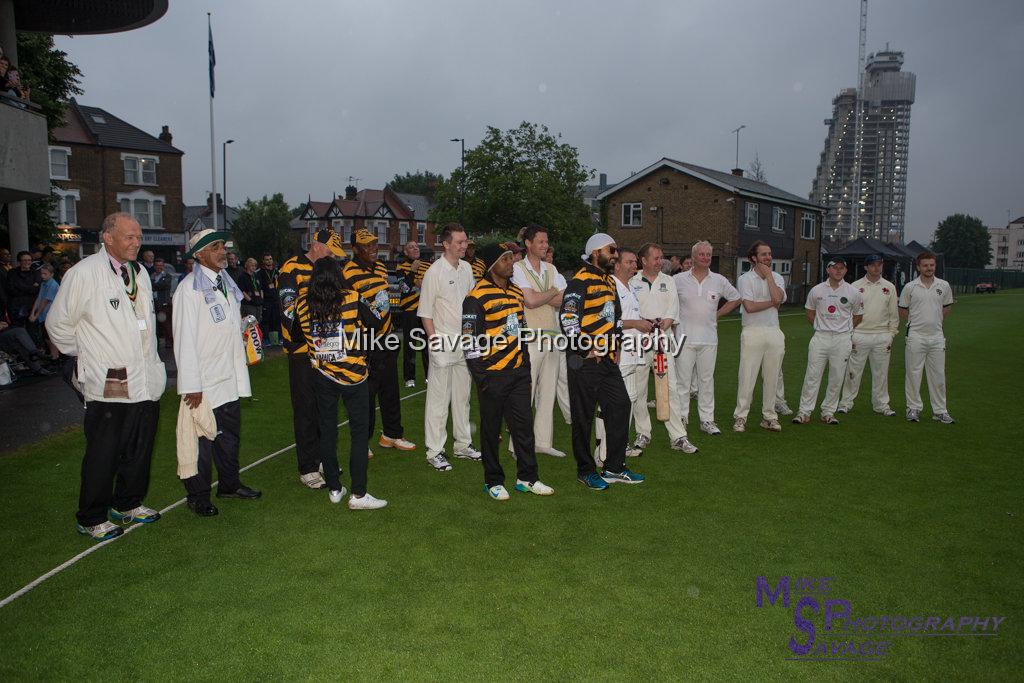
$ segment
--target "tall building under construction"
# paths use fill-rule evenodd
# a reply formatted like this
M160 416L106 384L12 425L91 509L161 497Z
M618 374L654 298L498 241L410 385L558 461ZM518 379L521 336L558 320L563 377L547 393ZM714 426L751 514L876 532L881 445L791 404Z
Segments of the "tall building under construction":
M833 101L833 116L825 121L828 132L809 198L827 209L823 230L824 240L843 243L862 237L870 237L889 242L903 242L905 226L906 188L911 107L915 97L916 75L902 70L903 52L887 50L869 56L866 63L862 99L862 127L860 135L859 189L855 188L858 168L855 132L856 127L857 89L843 89ZM855 206L858 214L851 221L851 212Z

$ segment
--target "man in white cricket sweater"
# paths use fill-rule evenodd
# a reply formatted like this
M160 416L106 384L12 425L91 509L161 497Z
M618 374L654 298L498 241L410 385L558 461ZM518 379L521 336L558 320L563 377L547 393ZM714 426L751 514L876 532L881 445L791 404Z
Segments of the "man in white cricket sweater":
M809 343L807 364L798 412L791 422L795 424L807 424L817 401L822 375L828 365L828 381L825 395L821 405L821 422L834 425L839 423L835 417L852 345L852 333L862 319L863 300L859 291L843 279L847 271L845 259L837 256L829 260L826 269L829 278L811 289L805 303L807 320L813 325L815 331Z
M629 280L630 289L639 302L641 318L652 322L664 335L673 335L675 325L679 317L679 302L676 287L672 277L662 271L663 251L659 244L647 243L640 248L637 253L641 270ZM682 421L681 397L677 385L675 358L669 355L666 366L669 388L669 418L665 423L672 449L694 454L698 449L688 440L686 428ZM649 443L652 433L650 413L646 400L648 393L648 381L654 358L654 350L644 353L643 362L637 367L636 386L640 401L634 402L633 415L637 435L634 446L643 450Z
M866 276L851 284L863 297L863 318L853 333L851 353L838 412L845 414L852 409L858 394L865 365L870 363L872 383L872 404L874 412L886 416L892 416L896 413L891 409L888 388L888 375L892 343L899 329L899 318L895 285L882 277L884 262L882 255L872 254L865 258Z
M898 305L901 318L907 321L907 338L905 354L906 377L905 382L906 406L906 420L918 423L923 405L920 393L922 371L926 372L933 420L952 425L954 421L947 411L944 363L945 359L945 341L942 324L954 301L949 283L935 276L936 258L932 252L924 251L916 257L919 277L907 283L900 295Z

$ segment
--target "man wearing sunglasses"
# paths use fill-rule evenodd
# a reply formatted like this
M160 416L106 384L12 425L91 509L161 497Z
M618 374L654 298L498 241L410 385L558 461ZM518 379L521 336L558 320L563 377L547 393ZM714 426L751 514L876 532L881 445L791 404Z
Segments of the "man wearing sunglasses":
M621 311L616 288L610 274L617 260L617 250L614 240L608 234L596 233L589 238L581 258L584 262L565 289L559 311L559 322L562 333L568 337L567 361L572 427L572 444L579 482L593 490L604 490L611 483L639 484L645 480L643 476L625 468L625 454L629 421L630 401L618 364L622 328ZM599 476L590 445L592 427L597 407L601 412L606 432L606 458L603 471Z

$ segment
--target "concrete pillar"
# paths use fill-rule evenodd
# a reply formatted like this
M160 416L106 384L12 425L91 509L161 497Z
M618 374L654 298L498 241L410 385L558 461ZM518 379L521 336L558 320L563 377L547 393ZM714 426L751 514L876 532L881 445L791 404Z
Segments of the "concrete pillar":
M10 249L12 254L29 249L27 213L27 206L25 201L8 203L8 218L10 238ZM17 64L17 46L13 0L0 0L0 46L12 63Z

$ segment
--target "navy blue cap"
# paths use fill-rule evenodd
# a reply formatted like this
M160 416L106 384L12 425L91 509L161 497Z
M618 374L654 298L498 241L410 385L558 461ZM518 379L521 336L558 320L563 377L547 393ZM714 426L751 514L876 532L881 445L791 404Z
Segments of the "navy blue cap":
M879 254L871 254L866 256L864 261L865 265L867 265L876 262L884 262L884 258Z

